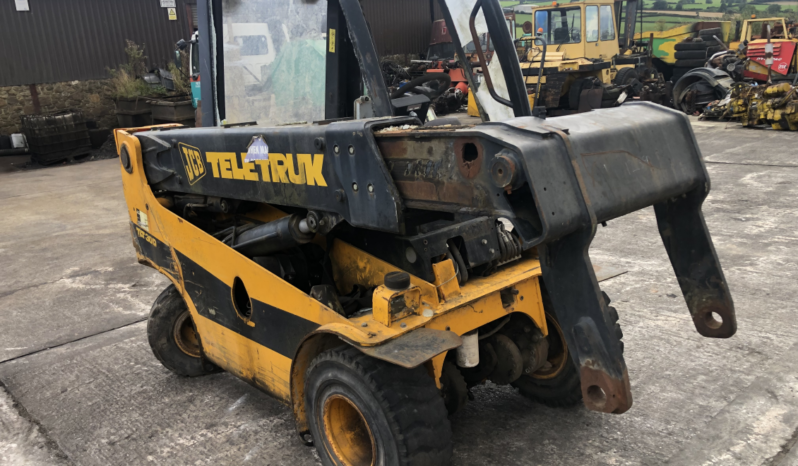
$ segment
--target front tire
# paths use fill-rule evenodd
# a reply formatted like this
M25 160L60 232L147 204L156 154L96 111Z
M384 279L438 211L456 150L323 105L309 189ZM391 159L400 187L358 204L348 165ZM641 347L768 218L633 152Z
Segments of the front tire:
M635 80L639 80L639 77L635 69L631 68L621 68L617 73L614 80L615 84L620 85L624 85L631 84Z
M305 400L311 436L324 466L378 466L409 465L428 466L449 464L452 452L451 429L443 399L434 382L423 366L406 369L369 357L353 347L340 347L325 352L316 357L308 369L305 387Z
M191 377L204 375L219 370L213 365L204 359L202 355L200 339L186 304L174 285L169 285L158 297L153 305L147 324L147 333L150 346L156 358L168 369L178 375Z

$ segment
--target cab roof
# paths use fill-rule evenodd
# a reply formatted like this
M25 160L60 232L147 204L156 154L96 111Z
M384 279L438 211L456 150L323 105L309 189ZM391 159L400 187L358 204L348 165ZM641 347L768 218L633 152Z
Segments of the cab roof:
M553 2L543 3L535 5L518 5L521 6L526 6L531 7L531 10L543 9L556 8L567 7L571 5L578 4L586 4L609 5L613 5L617 2L614 0L573 0L569 2Z

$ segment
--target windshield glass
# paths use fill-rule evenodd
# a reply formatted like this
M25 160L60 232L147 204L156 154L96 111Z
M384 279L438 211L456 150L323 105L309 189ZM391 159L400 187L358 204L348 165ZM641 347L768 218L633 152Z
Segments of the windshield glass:
M749 21L748 40L767 39L767 27L770 26L770 32L771 38L776 38L780 39L785 38L784 26L781 20L765 20L761 21Z
M540 10L535 12L535 31L542 29L543 36L549 44L560 44L579 43L581 39L582 26L581 19L581 10L578 6L574 8L566 8L546 10Z
M601 39L602 41L615 39L615 30L613 22L613 8L609 5L604 5L600 7L601 33Z
M599 29L598 6L594 5L586 6L585 13L585 25L585 36L587 42L594 42L598 41Z
M489 59L486 55L487 66L496 93L501 97L508 99L507 84L498 58L492 55L498 54L489 43L493 42L488 35L488 28L485 20L484 11L480 10L476 16L474 21L477 37L483 50L493 51L485 54L493 56ZM500 121L515 117L512 108L498 102L492 98L486 85L482 78L483 74L481 68L472 61L471 65L474 72L474 79L476 87L475 98L481 106L480 116L491 121ZM471 13L477 0L444 0L445 5L451 17L455 31L450 31L453 37L457 36L464 49L476 50L476 44L468 44L473 42L473 38L469 24ZM504 52L516 55L515 49ZM469 51L464 50L467 56Z
M224 0L222 4L223 20L223 37L217 39L223 41L225 119L228 124L255 121L261 125L271 125L322 120L325 114L326 16L327 3L322 1L264 0Z
M490 51L494 51L493 43L491 42L488 34L480 34L479 38L481 47L483 52ZM467 54L472 54L476 52L476 47L473 41L469 41L463 48L464 52Z

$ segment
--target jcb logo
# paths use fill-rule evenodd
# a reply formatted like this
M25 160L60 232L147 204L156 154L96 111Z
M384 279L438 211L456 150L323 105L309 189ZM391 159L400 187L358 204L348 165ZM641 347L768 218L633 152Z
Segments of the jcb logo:
M190 185L192 185L206 174L206 169L199 149L182 143L180 143L179 148L189 182Z
M213 178L256 181L275 183L287 183L326 187L327 185L322 173L324 154L295 154L269 153L268 160L255 160L251 162L246 162L246 153L237 154L232 152L206 152L207 162L211 164Z

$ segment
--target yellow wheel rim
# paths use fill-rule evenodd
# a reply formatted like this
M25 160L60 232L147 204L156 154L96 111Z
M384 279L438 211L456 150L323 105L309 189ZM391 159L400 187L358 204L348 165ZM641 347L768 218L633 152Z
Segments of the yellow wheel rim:
M333 395L325 400L323 414L324 432L338 461L346 466L370 466L376 463L376 447L373 435L362 413L352 401L341 395Z
M199 340L195 331L189 311L186 311L178 317L173 328L173 334L175 342L180 350L189 356L197 358L201 357Z
M568 362L569 355L567 345L561 328L554 317L546 312L547 325L549 330L548 340L549 338L549 353L547 357L548 364L544 367L533 373L532 377L538 379L551 379L559 375L566 366Z

